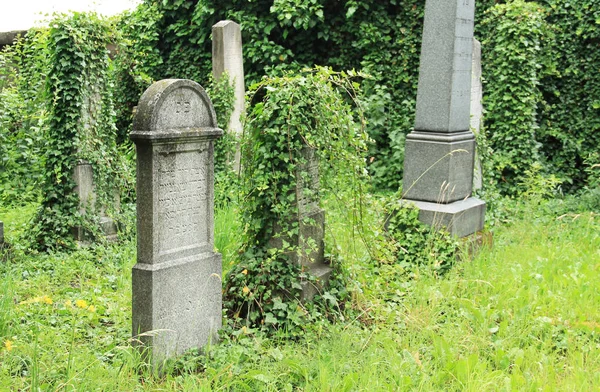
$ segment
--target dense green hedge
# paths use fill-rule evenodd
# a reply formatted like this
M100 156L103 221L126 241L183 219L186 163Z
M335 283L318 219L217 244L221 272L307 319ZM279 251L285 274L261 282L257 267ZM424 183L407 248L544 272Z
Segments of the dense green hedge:
M264 74L280 75L282 71L316 64L332 66L336 69L359 69L374 76L363 82L363 105L368 121L368 130L374 142L370 150L369 164L374 184L379 187L394 189L401 184L405 137L413 125L424 2L416 0L399 1L263 0L249 2L238 0L167 0L159 2L146 0L136 12L124 20L129 29L125 34L138 50L133 77L148 75L154 79L169 77L186 77L205 83L211 71L211 26L221 19L232 19L242 25L246 82L250 84L259 80ZM490 176L505 194L518 194L521 174L533 161L547 163L546 172L557 174L564 182L565 189L576 189L586 184L584 161L598 143L600 116L598 54L600 0L569 1L565 0L542 0L538 2L482 0L477 2L476 35L483 43L486 114L485 118L495 155Z
M13 46L6 48L0 55L0 205L7 206L35 201L39 195L37 191L43 176L44 159L43 150L45 144L44 132L47 116L44 91L45 79L48 69L48 55L45 49L48 35L46 31L31 30Z

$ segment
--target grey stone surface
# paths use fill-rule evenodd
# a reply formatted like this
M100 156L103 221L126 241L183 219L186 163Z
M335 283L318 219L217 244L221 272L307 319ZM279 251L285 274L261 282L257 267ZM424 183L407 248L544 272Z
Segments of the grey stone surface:
M0 32L0 49L1 49L8 45L12 45L16 40L19 36L24 37L28 31L24 30L18 30L16 31Z
M447 134L415 131L407 135L405 151L405 164L403 184L404 198L415 200L443 203L448 203L467 198L471 195L475 145L475 139L473 133L469 131L459 133Z
M474 0L426 0L425 15L420 64L416 111L415 130L420 130L440 132L452 132L469 130L469 120L472 46L474 23Z
M479 41L473 38L472 82L470 109L470 127L474 134L478 135L482 126L483 116L483 106L482 102L483 96L481 54L481 45ZM473 186L473 190L482 189L482 172L481 161L478 153L476 152L475 157Z
M306 148L300 153L306 162L298 166L296 177L297 181L295 193L295 199L298 209L298 215L289 219L288 224L298 223L298 235L291 237L281 233L281 226L277 224L273 231L279 234L270 239L270 246L276 248L282 248L285 241L298 247L299 253L289 254L291 262L300 263L304 269L317 278L316 284L309 282L303 282L302 299L309 300L325 286L331 274L331 269L326 263L324 255L325 211L319 207L320 195L320 188L318 164L318 158L315 153L314 149Z
M106 215L106 206L102 206L99 210L96 211L96 196L93 175L93 170L92 165L85 161L79 161L75 167L73 177L76 186L73 191L78 195L79 201L79 210L80 214L84 215L91 211L100 213L100 227L105 236L109 239L116 239L117 235L117 228L114 220ZM73 229L74 238L78 241L87 241L90 234L86 232L83 227L78 226ZM118 210L119 197L117 192L115 196L115 203Z
M215 340L222 321L221 255L214 251L214 142L223 132L217 127L214 109L210 100L201 86L190 80L169 79L156 82L146 90L139 102L131 135L137 149L137 217L138 249L137 262L132 271L132 317L133 334L141 343L153 365L160 366L162 361L191 348L201 347Z
M245 93L244 74L242 50L242 42L240 25L229 20L219 22L212 27L212 54L213 74L214 78L218 80L224 71L227 73L234 88L235 95L234 108L228 123L228 129L238 135L242 135L243 127L240 120L240 116L244 113L245 103Z
M471 83L474 19L474 0L426 0L424 26L416 110L415 130L406 137L403 188L403 197L406 201L415 203L422 210L419 216L424 223L433 224L438 216L441 224L447 226L450 233L463 237L482 229L486 203L470 197L472 192L475 155L475 137L470 129Z
M467 199L448 204L443 204L410 200L404 202L416 206L419 210L419 220L422 222L437 228L446 228L449 233L458 237L464 237L474 233L483 229L485 218L485 213L486 207L485 202L472 197Z

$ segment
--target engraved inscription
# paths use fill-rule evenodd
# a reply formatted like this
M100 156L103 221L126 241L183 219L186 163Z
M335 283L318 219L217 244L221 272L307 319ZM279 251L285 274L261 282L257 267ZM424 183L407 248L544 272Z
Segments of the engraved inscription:
M298 212L301 217L303 217L319 210L319 181L318 160L313 149L307 149L302 150L302 155L308 161L304 164L299 166L298 170L297 189L297 198Z
M177 114L182 113L189 113L191 108L191 103L188 101L177 101L176 104L176 112Z
M208 150L172 153L160 158L160 165L158 178L159 248L161 254L184 247L201 246L208 242L208 235L206 226L208 190L207 186Z

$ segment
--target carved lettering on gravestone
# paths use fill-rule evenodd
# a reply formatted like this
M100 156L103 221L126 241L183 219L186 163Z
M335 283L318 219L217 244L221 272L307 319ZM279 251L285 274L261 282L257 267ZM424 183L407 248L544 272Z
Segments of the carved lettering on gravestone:
M207 215L206 211L207 189L207 171L208 150L200 151L179 152L175 154L166 154L159 160L158 181L158 201L160 206L159 215L159 225L162 229L159 233L159 240L160 254L175 249L192 246L205 246L209 243L208 233L201 223L206 221Z
M296 198L299 216L302 218L316 211L320 210L319 205L319 173L318 169L319 163L314 150L310 148L306 148L301 153L304 159L306 159L306 163L299 165L297 172L297 185Z

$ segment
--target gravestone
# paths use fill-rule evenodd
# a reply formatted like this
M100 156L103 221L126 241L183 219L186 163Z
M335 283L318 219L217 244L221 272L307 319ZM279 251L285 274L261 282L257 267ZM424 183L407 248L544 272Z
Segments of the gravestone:
M95 210L97 197L94 187L94 182L93 178L94 174L92 165L88 162L84 160L79 160L74 169L73 178L76 185L73 191L77 194L79 201L79 212L82 216ZM98 210L100 227L107 239L112 240L116 239L117 235L117 227L113 219L106 215L106 206L103 206ZM87 240L88 234L84 228L80 226L76 226L73 230L74 237L78 241L83 241ZM116 210L119 208L119 195L116 191L114 199Z
M474 134L478 135L481 129L483 118L483 106L482 102L483 96L482 78L481 57L481 45L479 41L473 38L472 71L472 86L471 90L470 119L470 127ZM478 153L476 152L475 157L474 168L473 189L477 190L482 188L482 170L481 161Z
M213 76L215 80L219 80L224 72L229 76L229 82L234 88L234 103L233 110L228 121L227 130L239 139L243 132L243 126L241 122L241 117L245 110L245 85L243 63L241 30L240 25L230 20L217 22L212 28L212 52ZM236 146L235 153L232 164L235 171L240 172L241 147L238 141Z
M244 111L245 103L245 93L241 30L240 25L230 20L217 22L212 28L212 54L213 76L217 81L225 71L229 75L230 81L234 87L235 98L233 111L228 123L228 129L237 135L241 135L243 130L240 118Z
M428 224L446 227L450 233L460 237L466 236L482 229L485 215L485 202L470 197L472 192L475 149L475 138L470 129L471 78L474 20L474 0L426 0L425 17L421 53L417 97L415 127L406 139L403 187L404 193L403 198L419 207L419 219Z
M326 262L324 255L325 211L319 207L320 200L319 161L314 149L306 147L300 153L303 163L299 164L296 170L296 185L294 201L298 210L297 215L288 220L287 224L293 227L298 225L298 234L290 236L283 233L279 224L274 229L275 235L269 242L270 247L282 249L284 245L284 241L297 247L298 253L289 254L290 262L299 263L303 269L316 278L316 282L305 281L301 282L302 288L301 299L310 300L326 285L331 275L332 269Z
M132 270L132 288L133 334L141 343L152 364L159 367L163 361L188 349L202 347L215 340L222 321L221 255L214 251L214 142L223 132L217 128L216 117L212 103L202 87L191 80L170 79L156 82L145 91L138 104L131 135L137 150L137 228L138 240L137 263Z

